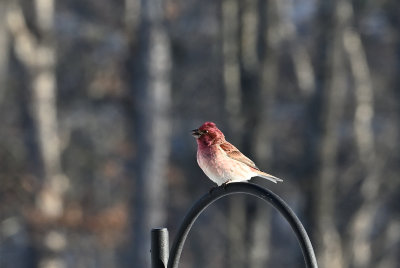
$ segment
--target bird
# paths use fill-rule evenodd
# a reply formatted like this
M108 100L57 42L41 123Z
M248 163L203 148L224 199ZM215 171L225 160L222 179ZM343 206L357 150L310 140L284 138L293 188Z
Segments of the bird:
M219 186L225 186L229 183L234 182L247 181L256 176L267 179L275 183L284 181L283 180L260 170L255 164L255 163L243 154L233 145L226 140L224 135L213 122L206 122L197 129L192 130L192 136L196 138L197 144L197 163L210 180L217 184Z

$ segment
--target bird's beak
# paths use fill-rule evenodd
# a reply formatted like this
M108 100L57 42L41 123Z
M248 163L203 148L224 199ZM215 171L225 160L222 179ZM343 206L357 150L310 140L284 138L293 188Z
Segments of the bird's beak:
M203 134L198 130L200 129L196 129L192 130L192 136L196 138L198 138Z

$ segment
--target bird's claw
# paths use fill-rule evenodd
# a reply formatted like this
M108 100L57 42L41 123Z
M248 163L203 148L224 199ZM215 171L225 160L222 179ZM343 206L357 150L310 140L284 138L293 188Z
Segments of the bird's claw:
M219 186L212 187L209 191L210 196L213 192L215 190L220 187L222 187L225 191L227 186L231 181L232 180L229 180L223 183Z
M220 185L222 186L225 191L227 186L231 181L232 180L229 180Z

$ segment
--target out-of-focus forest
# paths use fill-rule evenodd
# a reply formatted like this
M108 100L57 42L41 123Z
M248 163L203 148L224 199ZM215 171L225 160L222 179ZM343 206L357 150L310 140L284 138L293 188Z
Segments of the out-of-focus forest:
M208 121L214 121L224 132L226 137L262 169L281 178L285 181L276 185L260 178L250 181L272 190L286 200L304 224L315 248L319 265L325 268L360 267L396 268L400 265L400 2L395 0L373 1L348 0L326 1L298 0L85 0L56 1L52 0L1 0L0 8L0 268L125 267L150 267L150 228L169 227L171 243L186 212L197 199L214 187L196 164L196 143L189 131ZM204 212L193 227L183 251L180 267L304 267L300 248L290 227L273 208L254 198L237 195L219 201Z

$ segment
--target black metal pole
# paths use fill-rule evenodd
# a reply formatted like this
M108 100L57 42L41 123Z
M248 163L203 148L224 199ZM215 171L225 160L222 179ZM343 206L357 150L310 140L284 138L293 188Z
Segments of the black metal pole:
M169 237L167 228L156 228L151 230L151 258L152 268L165 268L167 264L169 256Z
M172 246L168 262L168 268L177 268L186 238L193 224L202 211L215 201L225 196L238 193L242 193L255 196L269 203L280 212L289 223L295 233L300 244L306 265L307 268L318 268L317 262L311 242L301 222L290 208L280 197L269 190L251 183L246 183L240 182L238 183L231 183L223 187L218 187L210 193L206 194L196 202L186 215L182 223Z

